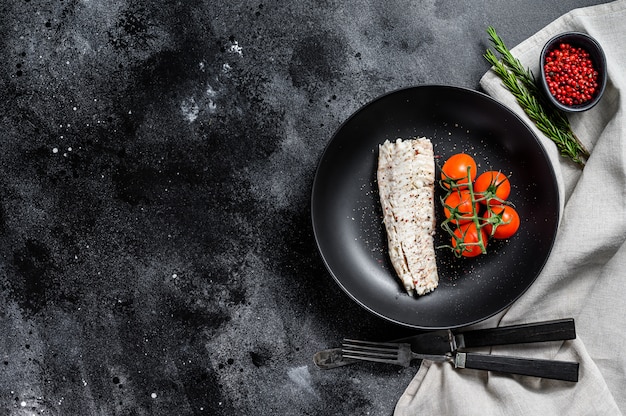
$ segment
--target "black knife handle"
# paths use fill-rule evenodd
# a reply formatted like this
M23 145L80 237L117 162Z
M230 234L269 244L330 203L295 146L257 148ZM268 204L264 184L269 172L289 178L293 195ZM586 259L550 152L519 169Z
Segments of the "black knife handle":
M467 368L513 374L523 375L574 382L578 382L578 377L579 363L573 362L551 360L533 359L472 353L457 353L455 366L459 368Z
M457 333L463 336L465 348L498 345L551 341L575 339L576 335L574 319L570 318L556 320L539 322L485 329L473 330Z

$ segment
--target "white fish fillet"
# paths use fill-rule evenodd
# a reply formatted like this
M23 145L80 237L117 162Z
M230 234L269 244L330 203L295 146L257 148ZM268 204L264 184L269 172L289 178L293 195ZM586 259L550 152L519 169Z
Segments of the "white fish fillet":
M424 137L407 140L398 139L394 142L386 141L379 148L377 179L381 205L383 210L383 218L387 234L389 255L395 270L408 293L422 295L434 290L438 285L438 278L433 237L436 225L434 207L435 168L433 147L431 142Z

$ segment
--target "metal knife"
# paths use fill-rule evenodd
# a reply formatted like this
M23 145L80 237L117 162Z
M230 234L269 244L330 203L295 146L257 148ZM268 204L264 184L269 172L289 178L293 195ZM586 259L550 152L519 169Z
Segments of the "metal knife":
M410 343L413 351L423 354L446 354L469 348L498 345L517 344L575 339L576 335L574 318L562 319L484 329L459 331L447 330L433 331L392 341L394 342ZM313 359L316 366L322 369L330 369L355 363L359 360L342 357L341 347L320 351L314 354Z

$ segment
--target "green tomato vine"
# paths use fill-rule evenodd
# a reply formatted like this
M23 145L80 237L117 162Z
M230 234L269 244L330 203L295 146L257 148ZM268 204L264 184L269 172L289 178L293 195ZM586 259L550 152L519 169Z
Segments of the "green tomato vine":
M464 252L473 251L473 247L477 246L483 255L487 253L486 249L488 240L493 237L498 226L508 224L502 217L502 212L496 213L493 209L492 200L498 201L496 205L514 205L510 202L499 198L495 194L495 190L503 181L492 184L486 192L475 192L471 176L471 167L467 167L467 177L454 179L442 172L445 177L439 180L439 184L447 193L440 199L441 205L451 213L441 224L441 228L453 239L453 244L440 246L436 248L450 248L456 257L462 257ZM447 205L445 201L452 193L467 190L470 196L472 209L471 216L466 212L461 212L458 208ZM458 236L454 231L460 227L462 222L467 223L473 223L477 231L478 242L465 242L465 235ZM482 228L491 224L491 232L484 234ZM485 206L483 215L476 207ZM487 234L487 240L483 237Z

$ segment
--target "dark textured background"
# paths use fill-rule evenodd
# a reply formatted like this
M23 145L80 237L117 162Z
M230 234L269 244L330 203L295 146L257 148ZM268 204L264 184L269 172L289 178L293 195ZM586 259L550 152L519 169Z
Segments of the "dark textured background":
M489 44L485 29L492 24L511 48L569 9L599 3L591 0L543 1L288 1L5 0L0 7L0 286L0 415L388 415L416 370L364 365L329 371L318 370L310 359L316 350L336 345L343 336L385 338L408 332L375 318L353 303L329 277L317 253L310 223L310 190L317 161L335 129L361 105L389 90L425 83L446 84L475 88L488 66L481 55Z

